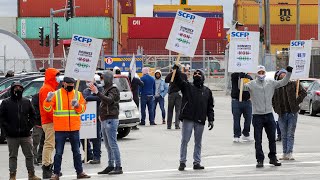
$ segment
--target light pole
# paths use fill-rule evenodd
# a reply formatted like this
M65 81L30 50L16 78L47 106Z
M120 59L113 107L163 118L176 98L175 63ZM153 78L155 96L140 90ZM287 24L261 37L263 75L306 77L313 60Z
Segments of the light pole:
M296 21L296 40L300 40L300 0L297 0L297 8L296 6L297 10L297 14L296 17L297 15L296 19L297 23Z

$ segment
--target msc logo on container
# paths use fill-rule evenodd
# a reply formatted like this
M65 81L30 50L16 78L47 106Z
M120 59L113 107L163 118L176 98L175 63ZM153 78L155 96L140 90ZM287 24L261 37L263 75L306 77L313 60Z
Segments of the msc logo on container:
M96 114L83 114L79 117L81 117L81 121L85 122L88 121L95 121L96 119Z
M73 40L75 41L88 43L89 45L92 41L92 39L90 38L88 38L80 36L74 36Z
M236 32L231 32L231 37L236 38L248 38L250 34L249 32L244 32L238 31L240 32L234 31Z
M289 9L280 9L280 16L279 14L280 18L280 21L283 21L281 22L286 21L290 21L290 19L292 15L291 14L291 10Z
M185 12L181 11L178 11L178 15L179 17L183 17L184 18L192 21L192 23L193 23L196 17L195 15Z
M305 42L303 41L292 41L291 44L292 47L303 47L305 44Z

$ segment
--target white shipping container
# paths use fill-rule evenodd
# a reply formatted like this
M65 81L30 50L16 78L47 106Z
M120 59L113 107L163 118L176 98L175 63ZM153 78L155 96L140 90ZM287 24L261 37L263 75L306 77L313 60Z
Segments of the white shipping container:
M2 29L10 32L16 34L16 32L17 22L16 17L0 17L0 29Z

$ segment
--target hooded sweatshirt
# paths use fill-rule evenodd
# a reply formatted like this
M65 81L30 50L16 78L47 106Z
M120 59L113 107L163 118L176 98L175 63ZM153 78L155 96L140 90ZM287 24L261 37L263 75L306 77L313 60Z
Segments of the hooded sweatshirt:
M98 92L97 95L100 99L101 100L100 107L100 115L101 121L107 120L110 119L118 119L119 111L120 93L118 89L114 83L113 85L113 73L110 71L108 71L102 75L103 80L105 84L103 92Z
M253 112L253 114L261 115L268 114L273 112L272 102L272 98L276 89L285 86L289 81L292 73L288 72L285 77L281 80L280 81L272 80L264 80L262 81L258 79L256 79L244 85L244 90L249 90L252 102Z
M39 102L40 106L38 107L43 107L43 103L45 100L49 92L54 92L56 91L59 84L56 80L57 73L58 75L60 71L54 68L48 68L45 73L45 79L44 83L39 92ZM45 111L43 108L40 108L40 112L42 124L54 123L53 122L53 111L49 112Z

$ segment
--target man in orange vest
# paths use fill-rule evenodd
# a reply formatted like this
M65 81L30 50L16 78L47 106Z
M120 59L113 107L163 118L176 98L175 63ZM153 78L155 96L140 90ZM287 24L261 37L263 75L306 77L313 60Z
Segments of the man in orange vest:
M80 136L79 132L81 124L80 116L86 109L85 100L83 97L81 92L74 90L75 79L68 77L64 77L63 82L63 87L58 90L54 92L49 92L46 99L43 104L43 108L48 112L53 111L53 123L55 134L56 152L54 158L54 173L51 178L51 180L59 180L59 176L61 169L62 158L65 142L67 138L70 140L71 145L73 154L74 166L76 170L77 174L77 179L91 178L83 172L81 157L80 148Z

